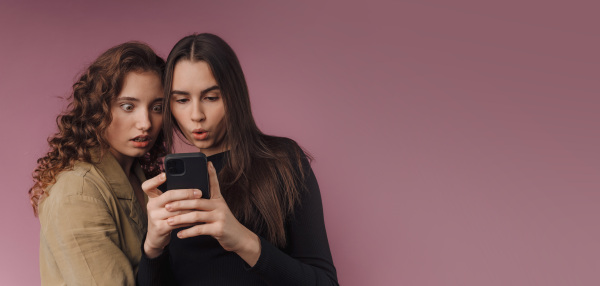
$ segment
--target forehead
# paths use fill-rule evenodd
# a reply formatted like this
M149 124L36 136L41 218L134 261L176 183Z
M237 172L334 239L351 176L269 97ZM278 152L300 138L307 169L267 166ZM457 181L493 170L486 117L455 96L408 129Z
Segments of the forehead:
M118 97L149 97L155 98L156 97L162 97L162 83L159 75L154 72L149 71L141 72L134 71L127 73L123 81L123 85Z
M203 89L217 85L216 80L213 75L209 65L204 61L197 61L193 62L188 60L178 61L174 68L173 81L172 89L191 91L198 89Z

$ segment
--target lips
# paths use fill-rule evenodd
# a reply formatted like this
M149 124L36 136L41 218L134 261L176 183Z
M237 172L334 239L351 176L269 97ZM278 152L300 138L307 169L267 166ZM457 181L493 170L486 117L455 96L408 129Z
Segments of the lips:
M196 129L192 130L192 136L193 136L195 140L203 140L207 138L208 134L209 133L205 130L200 128L201 129Z
M139 142L150 141L150 136L145 135L141 135L139 136L138 136L132 139L131 140L135 142Z
M134 146L134 147L139 148L143 148L147 147L150 143L151 139L151 137L147 135L139 135L130 140Z

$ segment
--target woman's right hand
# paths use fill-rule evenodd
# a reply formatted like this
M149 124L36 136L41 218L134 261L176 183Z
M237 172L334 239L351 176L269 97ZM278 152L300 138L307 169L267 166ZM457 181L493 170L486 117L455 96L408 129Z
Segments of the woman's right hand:
M182 227L182 225L172 226L167 223L167 219L174 216L191 212L188 210L174 211L172 212L165 209L165 205L170 202L182 200L191 200L201 198L201 191L196 189L187 189L173 190L163 193L157 188L166 181L166 176L164 172L157 176L146 181L142 184L142 188L149 198L147 203L148 227L146 238L144 245L144 253L150 258L154 258L162 254L165 247L169 244L171 231L176 228Z

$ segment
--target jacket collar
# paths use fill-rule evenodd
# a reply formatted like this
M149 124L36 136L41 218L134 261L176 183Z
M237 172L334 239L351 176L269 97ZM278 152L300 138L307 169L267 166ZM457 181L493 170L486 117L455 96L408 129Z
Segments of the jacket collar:
M146 223L146 217L143 212L142 205L145 206L148 200L147 196L144 193L144 202L140 205L131 185L124 171L114 156L108 151L103 152L102 156L99 150L92 151L92 158L96 168L100 174L109 185L112 191L118 199L124 199L129 200L130 214L131 219L139 225L145 227ZM142 184L147 179L140 165L136 159L132 170Z
M108 182L114 194L121 199L134 199L135 197L132 187L124 171L114 156L109 151L105 151L102 157L99 150L92 152L92 159L96 168L104 178L106 182ZM140 182L144 182L146 179L140 164L135 160L132 171L138 178Z

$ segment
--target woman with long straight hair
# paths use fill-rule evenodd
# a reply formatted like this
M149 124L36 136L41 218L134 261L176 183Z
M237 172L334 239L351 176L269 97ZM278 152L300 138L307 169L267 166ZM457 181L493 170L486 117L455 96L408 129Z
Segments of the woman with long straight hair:
M140 246L147 229L146 202L147 198L141 188L141 182L160 173L160 163L158 159L166 153L162 128L163 91L162 78L165 63L149 46L136 42L128 42L109 49L97 58L85 71L74 85L67 110L57 118L58 132L48 139L50 151L40 159L33 175L35 184L29 191L31 204L40 221L40 263L41 281L43 285L134 285L138 264L142 253Z
M157 188L166 181L164 173L143 183L143 189L148 195L148 232L143 247L144 252L138 274L138 284L146 285L337 285L337 279L326 234L319 188L309 163L309 156L291 139L266 135L259 130L252 116L247 86L239 61L230 46L219 37L211 34L201 34L184 37L176 44L168 56L165 74L165 101L164 128L168 150L172 150L173 134L180 135L208 156L211 199L201 199L201 190L171 190L163 193Z

